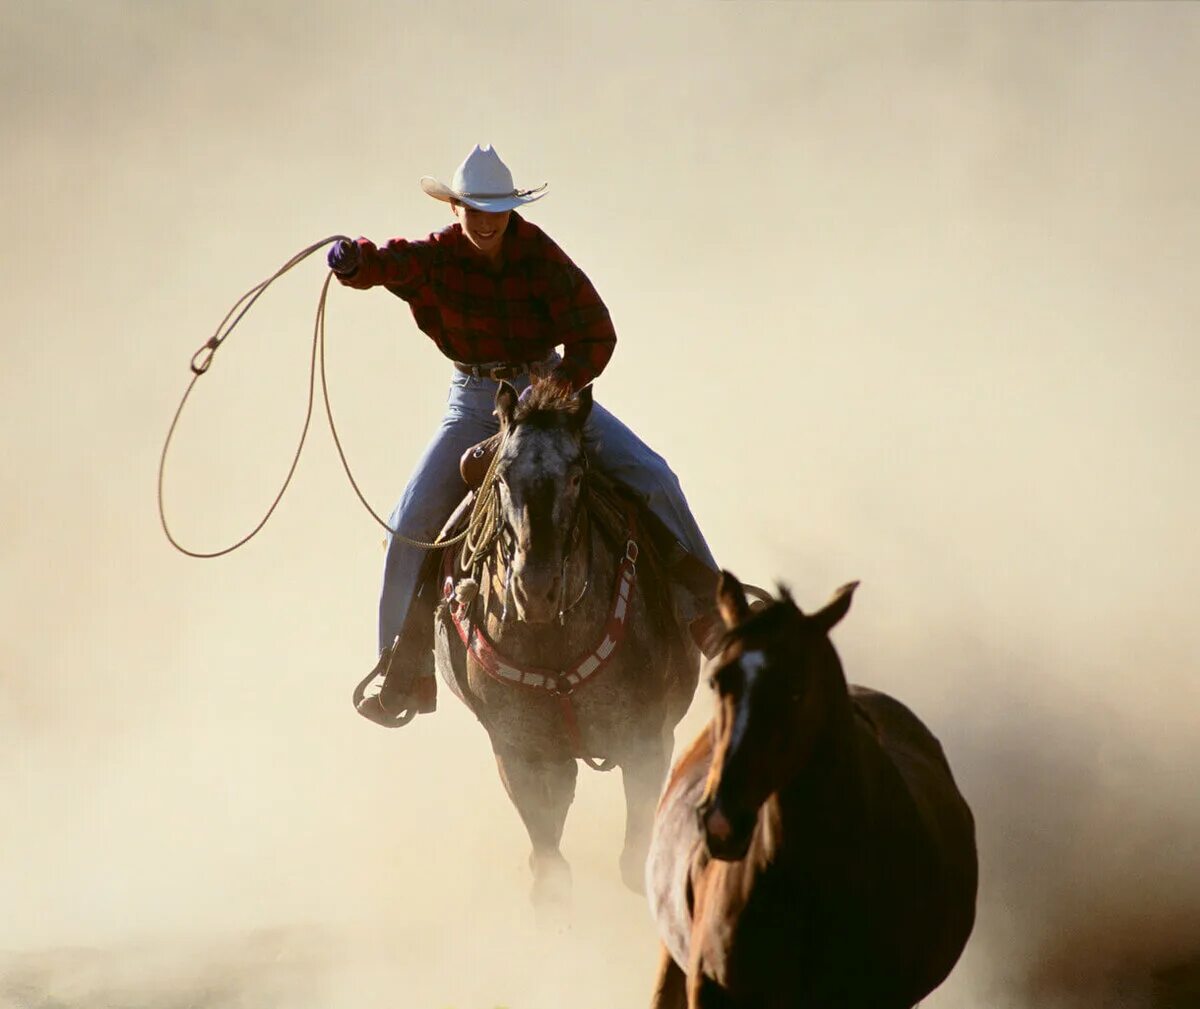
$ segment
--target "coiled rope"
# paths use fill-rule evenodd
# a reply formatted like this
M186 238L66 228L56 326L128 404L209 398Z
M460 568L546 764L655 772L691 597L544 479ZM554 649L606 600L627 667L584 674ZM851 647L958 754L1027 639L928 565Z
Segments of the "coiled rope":
M375 521L393 536L412 546L423 549L443 548L465 541L464 555L474 560L493 544L499 533L499 506L494 487L494 474L499 453L494 456L481 486L466 530L450 539L430 541L409 538L390 526L370 505L355 479L339 436L331 407L325 364L325 320L327 296L334 271L329 271L322 286L315 317L311 349L305 418L288 471L277 493L263 516L249 532L227 547L209 552L193 550L182 544L171 531L166 515L164 500L164 478L167 456L180 418L197 382L209 369L217 351L268 286L316 251L336 241L352 241L343 235L334 235L313 244L295 255L269 277L253 287L238 299L218 325L214 333L192 356L190 367L193 374L176 410L164 441L158 468L157 496L160 521L165 535L173 547L189 557L207 559L224 556L243 546L261 531L277 507L293 478L311 425L318 369L325 411L338 455L345 473L357 497Z

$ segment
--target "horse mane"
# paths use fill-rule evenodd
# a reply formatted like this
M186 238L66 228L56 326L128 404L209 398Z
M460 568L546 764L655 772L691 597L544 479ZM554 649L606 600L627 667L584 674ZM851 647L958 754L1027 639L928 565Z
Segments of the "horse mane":
M533 427L550 428L561 426L577 416L582 407L578 398L566 388L557 382L544 381L534 383L530 388L527 396L517 404L513 417L513 424L528 424Z

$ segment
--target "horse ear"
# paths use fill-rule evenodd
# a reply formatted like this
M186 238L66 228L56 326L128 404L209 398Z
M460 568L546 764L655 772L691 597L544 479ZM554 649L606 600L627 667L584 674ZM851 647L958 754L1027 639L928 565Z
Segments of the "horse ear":
M717 607L727 627L731 629L744 621L751 613L743 585L735 576L726 570L722 570L719 577L716 595Z
M854 592L860 582L854 581L844 585L836 591L833 598L819 611L808 618L826 634L845 616L849 609Z
M586 422L589 416L593 406L593 399L592 386L589 384L578 391L576 395L576 400L578 405L575 415L578 426L582 428Z
M518 400L518 396L514 387L507 382L502 380L499 384L495 399L495 413L499 419L502 428L506 428L512 423L513 417Z

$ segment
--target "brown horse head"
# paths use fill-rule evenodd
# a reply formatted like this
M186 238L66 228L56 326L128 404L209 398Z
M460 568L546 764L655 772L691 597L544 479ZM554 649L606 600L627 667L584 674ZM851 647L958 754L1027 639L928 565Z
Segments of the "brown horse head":
M578 529L587 459L584 449L583 429L593 404L590 386L572 396L551 383L536 384L524 401L519 401L514 387L502 381L496 395L496 411L504 435L495 468L504 541L512 576L511 588L518 618L531 624L551 621L561 610L564 568Z
M729 572L722 572L717 594L719 608L727 627L725 646L709 682L718 695L712 723L712 762L698 814L709 853L716 859L737 860L747 853L762 804L804 770L829 724L829 715L838 702L845 703L846 685L840 662L827 634L847 612L857 583L846 584L820 612L805 616L785 589L765 609L751 612L742 584Z

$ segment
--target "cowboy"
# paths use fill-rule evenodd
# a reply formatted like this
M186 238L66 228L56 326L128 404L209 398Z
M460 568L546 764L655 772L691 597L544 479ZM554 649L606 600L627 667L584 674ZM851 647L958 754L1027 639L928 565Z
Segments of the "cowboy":
M379 607L379 659L374 673L388 670L418 584L426 551L404 540L433 541L465 493L458 463L463 453L499 430L492 408L501 379L523 393L535 377L576 393L604 371L617 341L608 310L585 274L544 232L515 211L545 196L547 186L521 190L493 147L477 145L457 169L449 186L427 176L419 181L426 194L450 204L457 222L423 240L390 239L382 248L365 238L338 241L328 252L328 263L343 286L360 289L382 286L408 303L417 325L454 364L446 412L390 518L390 526L401 535L389 535ZM718 568L669 465L599 403L589 414L585 433L594 445L593 463L640 495L679 546L670 568L689 575L673 577L678 617L705 651L710 651L716 625L711 616ZM432 710L432 705L418 698L415 711Z

